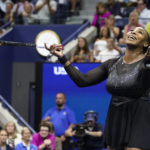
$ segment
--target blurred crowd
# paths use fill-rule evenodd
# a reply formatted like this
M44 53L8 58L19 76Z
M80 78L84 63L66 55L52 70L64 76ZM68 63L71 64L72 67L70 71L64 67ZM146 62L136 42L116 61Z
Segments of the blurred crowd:
M14 121L9 121L5 124L3 128L0 129L0 149L3 150L76 150L73 148L75 148L79 146L81 150L103 150L103 127L100 123L96 122L98 121L98 113L94 111L88 111L84 113L83 118L84 118L82 123L78 124L77 125L75 113L73 111L70 107L66 105L66 96L65 94L60 92L56 94L56 106L50 107L42 118L41 122L40 122L38 131L35 132L37 133L32 133L30 129L27 127L23 127L21 131L22 132L18 132L16 125Z
M24 25L33 24L51 24L56 23L60 24L61 23L65 23L67 17L75 14L75 10L77 10L77 7L79 3L77 0L0 0L0 14L1 24L3 24L9 21L15 24L26 24Z
M99 62L103 63L109 59L117 58L124 53L125 46L124 48L125 41L127 34L128 31L132 30L136 27L141 27L146 28L147 32L150 33L150 11L148 8L150 4L150 1L142 0L137 0L137 2L129 2L127 3L123 2L121 3L114 0L107 0L107 3L103 3L101 2L97 3L96 7L96 11L93 17L93 20L91 24L97 28L97 35L94 42L93 42L89 47L85 38L81 37L78 38L78 45L73 55L70 59L71 62ZM123 23L124 21L124 27L120 26L115 22L120 19ZM128 20L124 19L124 17L129 19Z
M81 37L78 38L78 44L76 50L72 55L70 59L71 62L103 62L109 59L115 58L120 56L124 51L124 49L119 47L125 44L125 38L128 31L132 30L136 27L145 27L149 34L150 32L150 0L142 0L132 1L124 2L126 1L121 2L113 0L107 0L106 3L98 2L95 7L95 14L93 14L93 19L91 23L97 30L97 36L93 39L93 43L89 45L85 38ZM81 5L83 1L77 0L0 0L0 25L10 22L13 24L22 24L26 25L33 24L65 24L68 16L79 15L79 10L82 9ZM120 18L124 26L120 26L117 22ZM127 20L124 18L128 18Z

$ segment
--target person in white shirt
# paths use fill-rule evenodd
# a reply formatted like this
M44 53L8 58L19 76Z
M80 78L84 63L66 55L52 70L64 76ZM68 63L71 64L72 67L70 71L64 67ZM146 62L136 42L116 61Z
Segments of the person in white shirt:
M99 63L99 56L102 51L106 51L107 49L107 39L110 38L110 31L108 27L104 26L102 27L101 27L99 35L99 37L94 44L94 49L93 53L95 61L96 63L98 61Z
M54 15L55 11L56 13L57 7L57 2L54 0L38 0L36 4L35 5L35 12L37 12L37 15L39 20L41 24L46 24L50 23L51 16Z
M100 52L99 59L100 62L102 63L110 59L118 58L119 57L121 53L121 49L115 45L115 44L112 38L109 38L107 41L107 50Z
M6 11L6 6L7 2L13 2L10 0L0 0L0 16L2 19L5 15Z
M137 4L139 8L140 13L139 14L139 23L143 25L145 28L146 24L150 21L150 11L148 8L147 10L146 0L138 0L137 3Z

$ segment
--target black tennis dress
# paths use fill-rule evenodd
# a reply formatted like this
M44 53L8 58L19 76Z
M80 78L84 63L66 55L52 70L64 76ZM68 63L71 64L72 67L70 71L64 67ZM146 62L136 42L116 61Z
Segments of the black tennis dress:
M130 147L145 149L150 149L150 102L148 101L149 97L150 85L150 69L146 69L144 66L145 58L139 61L132 64L123 64L123 57L113 60L109 60L98 67L90 71L85 74L83 74L78 70L71 65L71 64L65 68L67 72L71 78L78 86L83 87L97 84L101 82L107 78L106 88L112 96L108 111L106 120L104 133L105 145L113 148Z

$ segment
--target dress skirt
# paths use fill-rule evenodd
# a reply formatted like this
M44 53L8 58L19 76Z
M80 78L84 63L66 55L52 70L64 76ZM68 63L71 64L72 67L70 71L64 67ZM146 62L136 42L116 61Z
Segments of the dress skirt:
M104 140L105 146L109 146L113 148L130 147L145 149L150 149L150 102L148 101L140 101L136 100L138 101L133 101L122 104L118 106L113 105L111 101L106 120L104 134Z

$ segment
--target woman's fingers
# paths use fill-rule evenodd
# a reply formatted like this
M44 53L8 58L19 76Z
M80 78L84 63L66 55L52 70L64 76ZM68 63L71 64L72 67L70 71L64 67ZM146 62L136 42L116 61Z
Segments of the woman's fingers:
M62 57L63 55L62 49L63 49L62 45L60 44L61 45L56 44L58 45L54 44L50 46L46 46L48 45L45 43L44 44L45 48L49 51L51 51L49 52L58 57Z

